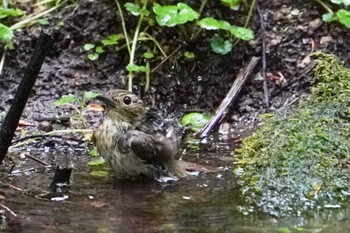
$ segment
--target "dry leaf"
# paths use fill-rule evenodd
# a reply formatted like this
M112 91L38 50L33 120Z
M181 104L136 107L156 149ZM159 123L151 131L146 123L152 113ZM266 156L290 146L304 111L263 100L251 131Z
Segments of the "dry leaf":
M105 111L104 107L101 106L101 105L94 103L90 104L87 106L88 111L89 110L96 111Z

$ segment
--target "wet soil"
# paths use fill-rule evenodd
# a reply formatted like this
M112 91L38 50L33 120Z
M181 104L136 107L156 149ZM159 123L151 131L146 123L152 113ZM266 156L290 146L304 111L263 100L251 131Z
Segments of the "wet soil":
M69 160L76 167L68 201L59 202L37 199L38 195L49 185L53 170L40 168L30 160L24 160L11 177L2 177L3 182L17 185L25 190L37 189L29 193L17 192L10 188L4 188L0 194L6 197L6 205L11 207L18 215L2 222L1 227L9 231L18 231L26 229L30 232L40 231L49 232L73 232L83 228L99 231L154 232L194 231L202 232L212 229L222 232L238 228L236 232L256 232L259 223L266 227L266 232L279 226L312 224L312 220L296 219L287 223L283 222L276 223L273 219L259 221L244 218L238 209L239 201L234 200L234 179L229 171L232 161L226 161L223 165L221 159L212 164L217 167L227 167L227 171L193 177L170 184L154 183L131 183L112 180L96 180L89 177L86 165L86 144L81 145L82 151L77 150L77 145L66 145L60 141L55 143L68 149L53 154L39 143L24 149L41 158L47 153L51 165L58 164L73 155ZM143 93L141 88L136 85L134 89L141 94L146 102L164 115L172 113L179 117L185 112L198 111L213 112L225 95L240 69L254 56L261 56L264 51L262 44L266 43L266 63L269 109L265 105L263 82L261 78L262 63L260 63L244 87L224 120L230 122L229 128L235 133L228 141L230 145L236 138L248 131L257 123L256 117L259 113L282 110L291 107L300 96L308 92L312 79L310 70L311 62L308 57L312 52L321 51L333 53L340 57L345 63L349 64L349 48L346 42L350 35L349 30L335 23L325 24L320 20L324 10L312 1L279 0L275 1L258 1L262 19L255 10L250 25L257 37L249 43L241 42L227 56L220 56L210 51L208 31L200 35L197 39L183 46L179 52L152 74L150 93ZM41 28L52 29L55 43L46 60L22 118L32 124L16 134L21 137L24 131L30 134L38 131L41 116L66 115L72 113L67 109L54 107L53 102L62 95L71 93L80 95L87 90L106 91L113 88L126 88L126 76L125 67L128 62L128 54L122 50L117 53L109 51L94 62L87 60L87 55L83 48L84 43L96 43L110 34L122 32L120 18L115 15L115 1L104 0L96 1L80 0L78 8L67 7L49 16L49 26L34 26L16 31L14 44L16 49L8 52L0 79L0 111L7 111L12 101L15 91L25 69ZM178 47L177 36L166 32L159 34L163 41L169 41L169 54ZM187 160L199 162L212 161L212 154L196 152ZM242 25L245 19L224 11L221 18ZM222 7L210 1L205 14L221 11ZM93 113L89 119L89 126L94 127L100 122L100 115ZM188 50L195 52L197 60L183 60L183 53ZM73 127L67 123L53 123L53 129ZM216 151L217 157L227 158L232 155ZM127 16L128 23L135 24L135 19L131 16ZM192 6L198 10L200 3L194 2ZM63 228L66 223L72 228ZM158 60L151 65L156 67ZM80 215L73 211L79 209ZM63 20L63 26L57 26Z

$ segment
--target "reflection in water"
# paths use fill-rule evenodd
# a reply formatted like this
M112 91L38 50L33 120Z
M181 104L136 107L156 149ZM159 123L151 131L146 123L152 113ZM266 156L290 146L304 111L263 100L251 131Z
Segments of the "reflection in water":
M40 169L32 172L20 173L9 178L3 178L2 181L23 188L25 193L6 187L1 187L0 194L6 197L3 203L16 213L17 217L9 216L0 223L0 230L12 232L173 232L277 232L286 229L293 231L320 232L345 232L350 229L350 208L334 209L310 212L302 216L277 219L256 212L247 216L243 215L239 210L241 204L235 186L235 181L230 168L232 164L231 155L232 147L222 151L227 145L223 147L216 147L220 153L198 151L186 154L183 159L222 168L217 172L188 177L175 182L165 183L146 181L117 180L112 177L101 179L90 177L86 165L87 156L75 155L71 159L74 166L72 181L67 194L68 199L61 201L54 201L44 198L54 174L54 170ZM28 161L28 167L36 167ZM20 167L25 171L27 167Z

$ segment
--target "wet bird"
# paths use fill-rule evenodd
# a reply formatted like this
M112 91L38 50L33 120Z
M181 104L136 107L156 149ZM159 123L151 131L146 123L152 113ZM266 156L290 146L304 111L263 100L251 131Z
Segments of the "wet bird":
M146 110L143 101L134 94L126 90L116 89L108 91L105 95L98 96L97 99L104 103L106 107L107 114L106 118L100 126L94 131L94 139L98 153L103 157L112 169L118 178L130 178L140 176L145 176L149 178L156 179L162 176L171 176L182 177L186 175L186 172L173 157L179 151L179 140L171 127L166 135L155 134L151 133L147 128Z

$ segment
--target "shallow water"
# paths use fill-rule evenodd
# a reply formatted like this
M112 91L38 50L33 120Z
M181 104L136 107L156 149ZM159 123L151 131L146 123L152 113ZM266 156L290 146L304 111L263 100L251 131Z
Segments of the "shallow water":
M112 177L104 178L94 178L89 175L89 169L86 164L88 156L76 149L78 148L58 151L49 149L31 150L30 154L51 164L61 163L72 164L74 168L69 189L60 194L64 198L57 198L57 193L50 193L49 187L54 175L54 169L44 167L31 160L27 160L8 177L3 172L1 182L25 189L25 193L2 185L0 194L6 197L2 203L11 209L18 217L12 216L7 210L1 222L0 230L4 232L248 232L298 232L350 232L350 212L348 208L311 212L302 216L278 219L260 214L255 211L246 215L240 211L240 203L235 185L235 179L231 172L232 158L232 144L218 143L208 148L187 152L182 159L213 167L220 168L215 172L190 176L175 182L166 183L151 181L143 181L117 180Z

